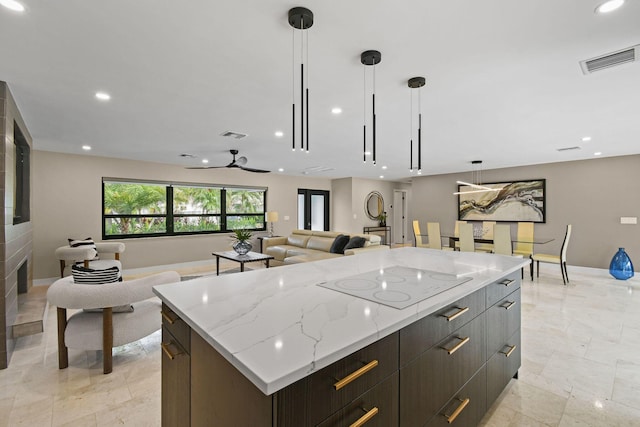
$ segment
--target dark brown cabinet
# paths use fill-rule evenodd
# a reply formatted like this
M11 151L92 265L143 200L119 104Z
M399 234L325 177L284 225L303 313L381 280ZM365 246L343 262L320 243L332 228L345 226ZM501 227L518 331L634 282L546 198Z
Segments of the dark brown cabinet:
M219 353L165 305L163 309L162 426L250 425L256 427L322 426L329 427L356 425L401 427L455 425L467 427L477 425L486 411L520 367L520 275L518 271L460 299L384 338L268 396L264 394Z

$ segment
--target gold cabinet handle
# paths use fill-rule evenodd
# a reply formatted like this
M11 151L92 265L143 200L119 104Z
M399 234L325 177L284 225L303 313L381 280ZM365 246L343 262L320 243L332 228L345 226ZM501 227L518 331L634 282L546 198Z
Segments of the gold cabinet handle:
M508 287L509 286L516 281L512 279L505 279L502 281L498 283L500 284Z
M448 415L445 414L446 419L449 424L453 423L455 420L470 402L470 398L466 398L463 400L457 399L461 402L460 404L454 411L451 415L446 416Z
M168 314L165 311L161 310L161 314L164 319L170 324L174 324L178 318L178 317L173 318Z
M469 311L471 309L468 307L461 308L459 307L455 307L459 309L458 310L457 312L449 316L445 315L442 315L443 318L444 316L447 320L448 321L452 321L463 314Z
M336 382L334 385L335 390L339 390L353 381L363 375L377 366L378 366L378 361L374 359L359 369L353 372L342 379Z
M500 352L503 354L508 358L514 351L517 347L518 346L514 345L509 347L511 348L506 352Z
M457 337L456 339L460 340L460 342L453 347L449 349L445 347L442 347L442 349L446 350L450 356L451 355L457 351L468 342L470 341L470 337L466 337L464 338Z
M501 307L507 310L511 309L516 303L516 301L507 301L505 304L501 305Z
M366 413L360 418L355 422L350 425L350 427L360 427L362 426L374 417L378 412L378 408L374 406L371 410L367 411L365 410L367 409L362 408Z
M178 355L183 354L182 350L177 352L173 353L172 353L170 348L168 347L174 343L169 342L171 343L161 343L161 347L164 353L168 356L170 360L172 360Z

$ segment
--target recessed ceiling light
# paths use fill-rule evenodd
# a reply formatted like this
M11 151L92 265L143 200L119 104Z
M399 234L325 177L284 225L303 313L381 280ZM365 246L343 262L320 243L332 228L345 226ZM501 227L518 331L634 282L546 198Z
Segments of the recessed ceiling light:
M582 138L582 141L585 142L591 141L592 138L590 136L586 136Z
M102 101L107 101L111 99L111 97L108 93L104 92L96 92L95 95L96 98Z
M82 148L83 150L87 151L91 150L91 146L87 145L83 145Z
M599 156L603 153L601 152L595 152L594 154L595 156Z
M619 8L624 4L624 0L610 0L601 4L595 9L595 13L608 13L613 11Z
M278 171L280 172L284 172L284 169L283 168L279 168Z
M334 114L338 114L342 113L342 109L339 107L336 107L332 108L331 112Z
M386 170L387 168L387 166L385 165L381 167L383 168L381 169Z
M371 152L370 151L366 151L364 154L368 156L372 155L371 154Z
M202 163L204 164L208 164L209 163L208 159L202 159Z
M0 0L0 5L1 5L11 10L19 12L24 12L25 8L22 4L14 0Z
M384 178L384 175L380 175L379 178L382 179Z
M417 174L420 175L422 174L422 171L420 170L418 170Z
M284 135L285 134L281 131L277 131L273 134L277 137L283 137Z

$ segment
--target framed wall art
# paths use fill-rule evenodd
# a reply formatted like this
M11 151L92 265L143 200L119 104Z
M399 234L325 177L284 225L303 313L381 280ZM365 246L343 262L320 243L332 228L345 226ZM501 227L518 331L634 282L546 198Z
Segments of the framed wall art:
M466 185L458 185L458 219L472 221L534 222L545 223L546 219L545 213L546 209L545 202L546 180L541 178L535 180L489 183L483 183L482 187L490 188L486 190Z

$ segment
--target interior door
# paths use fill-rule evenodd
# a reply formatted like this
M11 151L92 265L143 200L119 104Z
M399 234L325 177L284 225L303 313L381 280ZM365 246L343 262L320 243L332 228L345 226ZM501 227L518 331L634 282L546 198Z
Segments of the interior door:
M330 226L329 217L329 191L322 190L302 189L298 189L298 218L297 223L299 229L304 229L322 231L328 231Z

